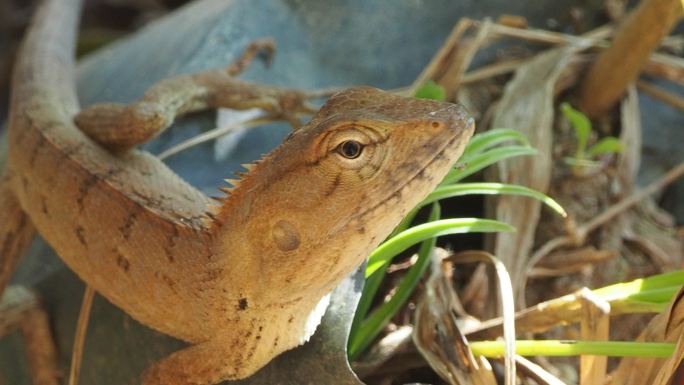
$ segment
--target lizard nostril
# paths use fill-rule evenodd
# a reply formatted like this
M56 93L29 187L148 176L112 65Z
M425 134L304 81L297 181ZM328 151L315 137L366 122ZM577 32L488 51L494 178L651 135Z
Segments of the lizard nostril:
M439 128L441 125L441 123L437 121L433 121L431 124L433 128Z

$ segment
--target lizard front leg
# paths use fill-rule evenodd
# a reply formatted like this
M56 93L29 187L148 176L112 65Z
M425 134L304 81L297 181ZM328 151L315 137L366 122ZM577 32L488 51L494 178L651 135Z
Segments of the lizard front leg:
M306 301L301 301L285 306L279 306L268 308L245 310L224 319L214 328L215 333L210 340L193 345L174 353L149 367L143 375L142 385L203 385L216 384L222 381L242 379L250 376L265 365L278 353L298 345L309 339L314 329L311 325L317 325L329 300L326 296L315 306Z
M284 89L241 81L233 78L247 66L260 51L273 52L273 42L260 40L251 44L240 57L225 69L217 69L165 79L155 84L146 92L141 100L131 104L106 103L96 104L81 111L75 118L76 125L87 135L103 146L114 151L125 151L158 135L171 125L176 117L187 113L216 108L248 109L259 108L265 111L275 119L287 120L294 125L298 125L297 115L316 111L305 103L309 96L298 90Z
M142 385L203 385L216 384L222 381L240 379L250 375L268 362L267 358L259 351L264 349L265 343L259 339L247 338L243 335L235 336L228 338L216 337L212 340L187 347L174 353L151 366L145 371L142 377ZM261 361L254 358L261 356Z

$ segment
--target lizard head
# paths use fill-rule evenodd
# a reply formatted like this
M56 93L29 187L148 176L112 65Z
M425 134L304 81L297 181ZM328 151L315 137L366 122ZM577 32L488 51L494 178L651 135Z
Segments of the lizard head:
M287 293L298 296L305 290L328 291L354 269L390 233L403 217L435 188L461 154L474 128L473 121L461 106L449 103L401 97L369 87L360 87L344 91L331 97L310 123L291 134L279 147L256 164L233 191L224 206L231 205L230 210L219 210L217 218L226 229L225 233L241 232L241 239L247 239L245 254L261 257L260 277L268 277L269 284L282 284ZM235 247L237 239L229 242Z

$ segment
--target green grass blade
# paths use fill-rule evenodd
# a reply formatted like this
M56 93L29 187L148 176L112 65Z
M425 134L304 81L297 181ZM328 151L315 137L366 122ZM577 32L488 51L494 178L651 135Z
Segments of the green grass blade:
M349 340L351 341L362 321L365 319L368 312L369 311L378 289L384 278L387 268L392 261L388 259L382 268L377 269L375 273L367 277L353 320ZM432 208L428 220L430 222L439 220L441 215L441 208L438 203L435 203ZM431 240L427 240L423 242L428 242Z
M513 227L505 223L493 220L473 218L457 218L453 219L445 219L419 225L408 229L389 240L381 245L369 256L368 265L366 269L366 277L368 277L383 266L387 261L392 259L396 255L413 245L429 238L443 235L469 233L474 232L507 232L514 231Z
M357 336L360 326L370 310L374 299L379 287L386 275L386 270L389 264L385 264L382 268L378 269L375 273L366 278L361 297L358 304L350 330L350 334L348 340L348 355L351 356L351 342L358 338Z
M463 183L451 185L441 186L429 194L419 207L432 203L439 200L458 196L478 194L491 195L498 195L502 194L524 196L536 199L540 201L561 215L566 217L566 212L556 201L544 194L535 190L523 186L497 183L486 183Z
M674 351L675 344L671 343L634 342L612 341L587 341L565 340L516 340L516 354L524 356L564 356L595 355L619 357L642 357L663 358L670 357ZM504 356L504 341L479 341L469 343L470 348L474 355L496 358Z
M534 148L522 146L509 146L505 147L497 148L472 156L461 168L462 163L458 162L456 167L450 171L442 182L442 185L455 183L499 161L513 157L527 155L534 155L537 153Z
M629 282L619 283L593 290L593 293L597 295L602 299L606 301L618 300L647 291L660 289L670 287L681 287L684 283L684 270L678 270L676 271L638 279Z
M632 301L642 302L659 303L669 303L672 298L679 290L681 286L679 285L661 288L649 289L643 290L643 289L638 292L625 297L625 300Z
M382 281L385 277L385 271L391 262L389 259L382 268L376 270L376 272L368 277L363 287L363 292L359 301L359 304L356 308L356 312L354 315L354 322L352 325L352 330L354 330L354 323L357 324L366 317L366 315ZM428 218L428 222L432 222L440 219L441 213L441 208L437 202L432 207L432 209Z
M673 296L678 293L684 283L684 269L672 272L638 279L628 282L619 283L593 290L594 294L611 304L611 308L620 313L654 313L663 311L668 306Z
M357 326L354 333L350 334L348 353L350 360L357 358L371 343L377 336L383 328L405 303L411 295L430 263L430 257L436 244L436 236L423 241L419 249L417 261L408 271L397 288L392 298L377 309L366 319ZM389 262L384 267L376 271L369 279L378 282L384 278ZM365 308L364 317L377 290L377 285L367 293L365 286L362 297L367 296L368 304ZM435 203L430 214L430 221L435 221L439 219L441 214L439 204Z
M619 314L640 314L659 313L665 310L669 306L669 302L643 302L630 299L626 299L624 300L616 300L610 302L612 313L613 311Z
M481 194L484 195L497 195L502 194L524 196L539 200L553 210L563 217L567 216L566 212L556 201L544 194L523 186L497 183L462 183L450 185L441 185L429 195L406 216L388 238L390 238L407 229L421 208L429 204L440 200L458 196Z
M513 141L528 148L530 144L526 137L518 131L513 129L493 129L488 131L474 135L467 145L460 160L464 160L471 156L478 154L488 149L496 146L507 141Z

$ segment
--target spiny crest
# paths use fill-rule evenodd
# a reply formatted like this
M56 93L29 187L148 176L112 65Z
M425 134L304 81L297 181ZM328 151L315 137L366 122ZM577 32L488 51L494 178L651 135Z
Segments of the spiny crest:
M250 185L249 181L255 179L260 173L264 163L271 158L278 148L268 154L262 154L261 158L251 163L240 164L247 172L236 172L237 179L224 179L230 186L223 186L218 189L226 195L214 198L215 204L208 205L208 209L212 214L207 216L212 218L212 222L209 227L220 227L226 218L227 213L231 212L232 208L242 205L241 190L245 190L239 186ZM305 127L309 126L310 123L303 127L292 131L288 137L284 141L284 143L290 140L298 134L305 132Z
M258 161L254 163L245 163L240 165L248 172L252 171L256 166L256 163L260 161Z
M245 174L237 173L240 179L224 179L224 180L227 184L231 186L230 189L231 190L239 186L242 180L245 176Z
M216 204L208 204L208 209L207 216L213 220L212 225L219 226L222 224L221 217L221 212L228 210L229 207L235 204L235 192L243 182L250 179L254 174L258 173L259 167L263 160L268 159L268 154L264 154L261 159L251 163L241 164L241 165L247 172L236 172L237 178L223 179L229 186L221 186L217 189L225 195L211 198Z

